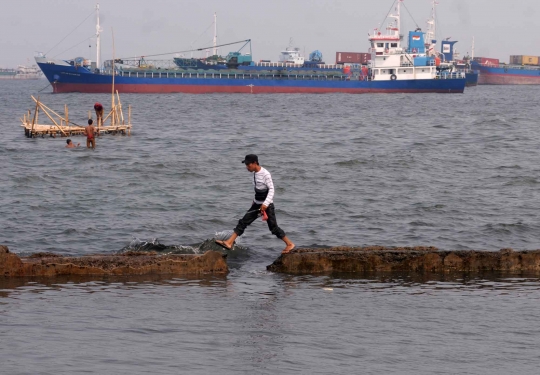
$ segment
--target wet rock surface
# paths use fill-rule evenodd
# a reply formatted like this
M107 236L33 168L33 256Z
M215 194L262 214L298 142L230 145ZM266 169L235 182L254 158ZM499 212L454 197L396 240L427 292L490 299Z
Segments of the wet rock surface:
M515 251L511 249L503 249L499 251L441 251L433 247L412 247L390 248L374 246L360 248L346 247L297 249L288 254L282 255L266 268L270 271L294 274L316 274L338 272L350 273L371 272L429 272L434 273L503 271L508 272L540 272L540 250L524 251Z
M205 274L226 274L228 270L224 255L218 252L209 251L201 255L188 254L172 254L162 255L150 252L129 252L113 255L93 255L77 257L67 257L52 253L38 253L24 258L10 252L6 246L0 246L0 277L58 276L65 275L114 275L118 276L141 275L182 275Z

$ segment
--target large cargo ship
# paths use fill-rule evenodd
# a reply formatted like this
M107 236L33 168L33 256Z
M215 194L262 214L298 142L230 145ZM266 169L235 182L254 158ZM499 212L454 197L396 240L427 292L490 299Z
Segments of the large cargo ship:
M251 57L235 52L229 54L225 60L216 58L213 62L179 58L165 68L152 64L141 63L142 58L137 61L122 59L106 62L100 67L99 46L99 30L97 36L98 53L95 64L81 57L70 60L55 60L42 56L36 57L36 61L49 81L55 93L70 92L101 93L110 92L114 77L115 89L122 93L432 93L463 93L466 81L464 74L438 70L436 58L426 54L425 35L422 31L409 32L407 48L401 46L400 23L400 7L403 0L396 0L395 13L388 16L388 26L384 34L379 29L369 36L371 59L369 66L327 65L319 61L303 61L296 60L277 63L267 62L253 63ZM98 31L99 29L99 6L97 8ZM217 45L214 38L214 58Z
M481 58L475 58L472 62L472 68L479 71L479 85L540 85L540 66L530 65L522 60L522 64L510 64L500 63L498 59L479 57ZM517 61L517 56L511 56L511 61Z

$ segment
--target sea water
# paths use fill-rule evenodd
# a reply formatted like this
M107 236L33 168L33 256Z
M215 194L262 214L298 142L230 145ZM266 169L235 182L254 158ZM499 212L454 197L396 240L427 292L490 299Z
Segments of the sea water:
M0 91L0 242L17 254L52 251L68 255L117 252L140 243L161 243L188 251L219 233L230 231L252 202L253 190L250 176L241 162L246 154L255 153L274 178L277 221L298 246L371 245L398 246L435 246L441 249L539 249L540 161L536 87L479 87L467 89L464 95L405 94L385 95L136 95L122 95L123 109L132 104L132 136L100 136L95 151L85 149L84 137L71 137L81 148L65 149L65 138L25 138L19 118L34 105L29 95L38 95L45 104L59 112L68 103L72 122L84 124L96 100L110 108L109 94L50 94L44 80L20 82L2 81ZM265 267L278 257L285 244L273 237L259 218L241 239L241 248L228 255L229 276L193 278L23 279L0 280L0 372L6 374L141 373L164 374L252 373L475 374L537 374L538 368L540 280L534 275L471 275L425 279L420 275L361 275L290 276L268 273Z

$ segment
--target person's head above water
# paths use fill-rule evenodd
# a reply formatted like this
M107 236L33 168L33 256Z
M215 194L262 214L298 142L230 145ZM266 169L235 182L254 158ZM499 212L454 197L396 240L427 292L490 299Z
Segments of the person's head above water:
M251 172L257 171L257 170L259 166L258 156L254 154L248 154L242 162L246 165L247 170Z
M88 120L88 125L92 125L93 124L93 120L91 119Z
M67 139L66 142L68 145L72 142L71 139Z

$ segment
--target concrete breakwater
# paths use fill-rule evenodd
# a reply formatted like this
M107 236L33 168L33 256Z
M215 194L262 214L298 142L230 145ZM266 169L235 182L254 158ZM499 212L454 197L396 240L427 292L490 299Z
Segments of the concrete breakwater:
M316 274L336 272L354 273L378 271L383 272L426 272L435 273L503 271L510 272L540 272L540 250L528 251L515 251L511 249L503 249L499 251L441 251L433 247L414 247L392 248L373 246L360 248L346 247L297 249L288 254L282 255L266 268L270 271L293 274Z
M201 255L189 254L159 255L155 253L133 252L111 255L92 255L77 257L69 257L51 253L39 253L26 257L21 257L9 251L7 247L0 245L0 276L8 277L49 276L67 276L71 275L88 276L102 276L111 275L118 276L141 275L186 275L209 274L228 274L228 267L223 254L213 251L209 251Z

